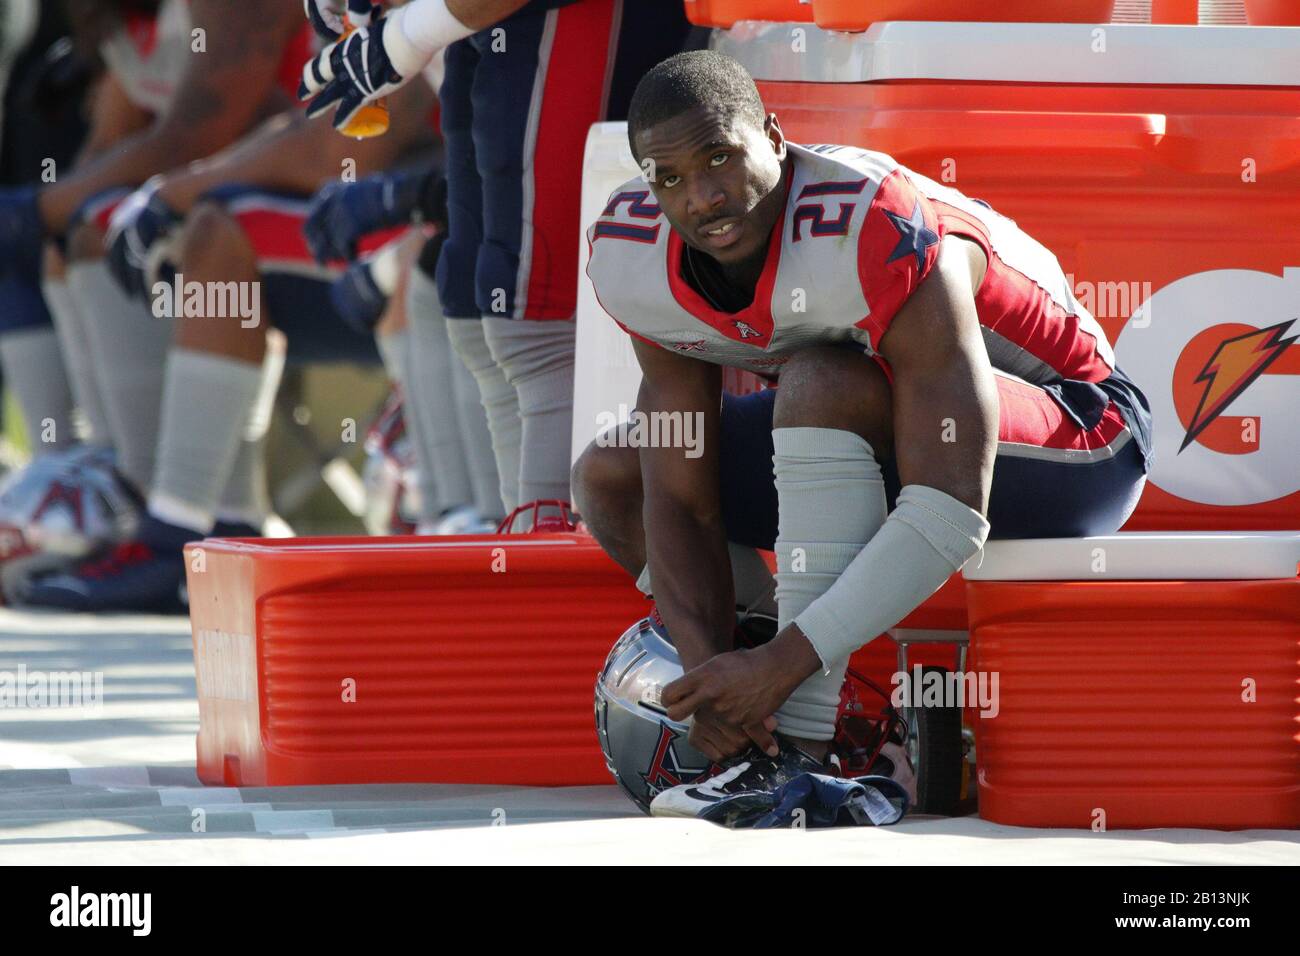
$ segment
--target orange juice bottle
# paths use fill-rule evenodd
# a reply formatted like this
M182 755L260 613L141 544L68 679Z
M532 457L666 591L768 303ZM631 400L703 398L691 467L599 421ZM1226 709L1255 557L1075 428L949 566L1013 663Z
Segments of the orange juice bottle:
M371 103L364 105L356 114L340 131L346 135L359 139L373 138L385 134L389 128L390 117L386 98L381 98ZM370 26L370 5L368 0L349 0L344 37L348 36L360 26Z

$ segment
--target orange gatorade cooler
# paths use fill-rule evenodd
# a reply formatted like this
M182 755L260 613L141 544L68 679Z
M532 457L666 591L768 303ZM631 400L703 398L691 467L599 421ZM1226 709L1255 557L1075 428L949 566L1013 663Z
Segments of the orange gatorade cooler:
M198 776L207 784L231 786L393 782L491 783L525 785L584 785L610 782L593 727L593 683L617 635L648 612L647 600L586 534L538 534L497 537L224 539L191 544L186 553L200 716L197 750Z
M823 28L847 31L863 31L874 22L911 20L918 21L983 21L996 20L1001 22L1102 23L1111 19L1114 0L1001 0L993 4L974 3L969 0L812 0L813 18Z
M1147 533L1062 541L992 542L966 568L974 672L997 676L997 713L976 721L980 816L995 822L1023 826L1103 829L1177 827L1238 829L1300 828L1300 533L1238 536Z
M1154 461L1142 501L1122 533L1099 539L993 542L963 570L975 669L1000 675L1001 712L976 722L980 815L999 823L1074 827L1300 827L1300 547L1300 347L1300 69L1295 28L1045 23L874 22L861 34L808 29L804 49L794 53L784 25L750 23L715 36L713 46L745 63L789 139L802 143L843 143L875 149L1008 215L1058 257L1080 300L1105 327L1121 366L1150 399L1154 420Z

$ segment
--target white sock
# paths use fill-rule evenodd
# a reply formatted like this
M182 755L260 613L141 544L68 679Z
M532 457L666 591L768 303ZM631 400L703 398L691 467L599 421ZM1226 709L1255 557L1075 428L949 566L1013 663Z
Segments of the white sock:
M30 448L34 456L69 447L75 440L73 425L73 399L65 373L57 334L52 327L44 325L8 331L0 336L0 362L3 366L4 383L14 394L24 419Z
M473 492L474 505L480 514L486 518L499 520L506 514L502 497L502 485L493 448L488 419L477 381L458 354L453 354L450 360L455 402L460 429L462 446ZM453 328L462 320L451 320L447 328Z
M392 382L400 386L404 386L407 365L409 361L409 330L403 329L396 332L375 335L374 339L386 374Z
M216 520L234 523L245 523L261 530L272 511L265 464L266 436L269 430L275 399L285 366L287 343L282 334L273 329L267 338L267 349L262 367L258 395L216 511Z
M127 296L110 275L103 261L70 263L66 278L88 331L118 469L140 489L148 488L153 476L159 432L164 371L172 336L173 320L155 318L147 305Z
M532 321L485 317L483 321L485 335L493 356L517 394L522 433L521 438L519 496L521 504L543 499L571 500L570 479L575 341L575 323L571 321Z
M870 444L852 432L834 429L804 427L773 429L773 459L781 522L776 543L778 620L781 630L830 588L887 518L886 492L880 468ZM826 662L826 669L805 680L776 713L780 730L788 735L814 740L833 739L840 692L848 662L848 657Z
M505 513L511 513L519 504L520 446L522 434L517 394L494 359L486 342L482 320L453 318L447 321L448 337L457 354L477 384L481 404L484 409L499 480L499 491Z
M42 283L42 290L59 338L64 367L76 406L85 421L81 436L86 442L107 447L112 444L100 385L91 348L90 335L75 298L66 281L47 279Z
M453 354L435 282L418 267L411 270L407 288L406 310L410 336L409 367L405 391L409 424L414 423L417 457L422 479L421 486L422 520L431 521L447 510L471 504L473 496L453 387L447 387L452 380L452 363L459 361Z
M158 467L148 499L150 513L159 519L203 533L210 531L220 499L240 451L240 446L256 407L263 380L263 367L223 356L177 348L167 358L164 411L158 450Z

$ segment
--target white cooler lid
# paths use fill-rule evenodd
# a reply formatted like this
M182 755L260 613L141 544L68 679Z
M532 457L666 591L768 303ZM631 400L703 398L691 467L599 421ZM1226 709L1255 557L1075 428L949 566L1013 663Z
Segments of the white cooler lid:
M812 24L739 21L729 30L714 30L711 47L735 58L758 80L850 83L913 79L1061 83L1174 85L1178 84L1300 86L1300 27L1183 26L1179 25L932 22L878 22L859 34L825 31ZM1094 31L1104 30L1105 52L1094 52ZM794 51L795 30L803 30L804 51Z
M991 541L961 569L964 579L977 581L1052 580L1227 580L1286 579L1296 577L1300 558L1300 531L1222 533L1140 532L1090 537Z

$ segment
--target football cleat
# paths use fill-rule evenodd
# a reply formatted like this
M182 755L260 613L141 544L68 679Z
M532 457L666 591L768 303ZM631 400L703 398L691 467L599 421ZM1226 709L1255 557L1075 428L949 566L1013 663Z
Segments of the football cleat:
M72 569L44 575L28 582L18 596L23 605L89 612L116 611L169 614L185 613L184 596L185 570L183 561L177 553L159 551L140 541L134 540L119 545L102 559L83 563Z
M755 748L729 764L721 773L706 780L682 784L660 792L650 803L650 815L662 817L697 817L704 811L723 801L746 797L771 795L787 783L804 773L834 774L833 766L817 761L786 739L778 736L779 752L776 757L770 757Z

